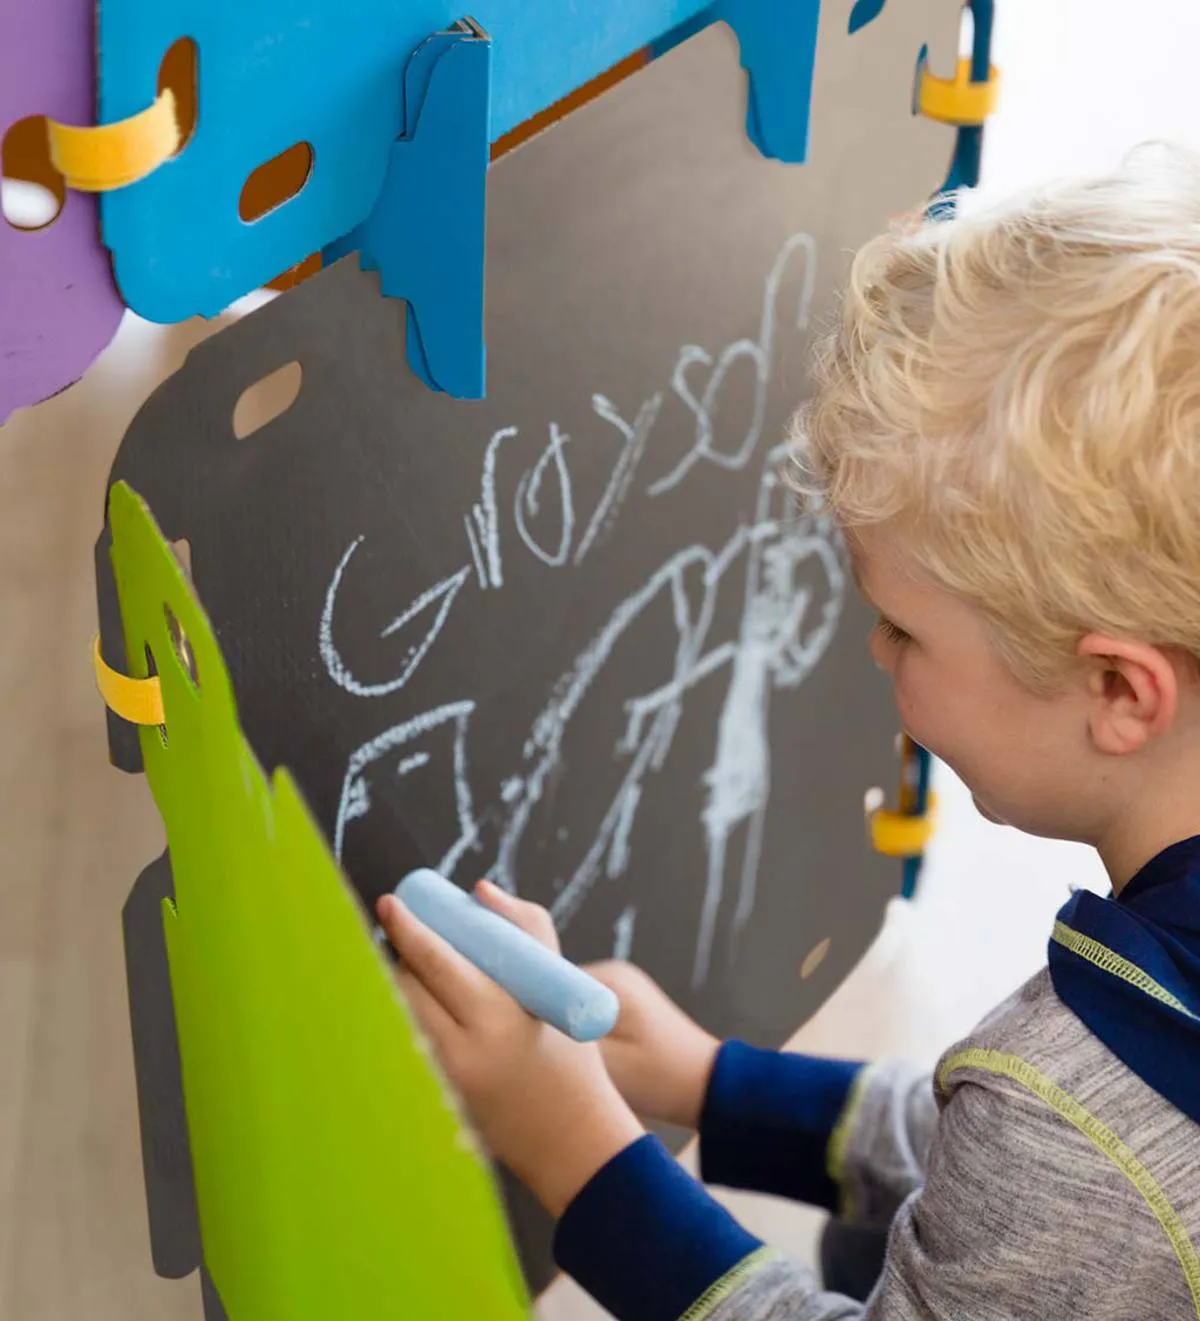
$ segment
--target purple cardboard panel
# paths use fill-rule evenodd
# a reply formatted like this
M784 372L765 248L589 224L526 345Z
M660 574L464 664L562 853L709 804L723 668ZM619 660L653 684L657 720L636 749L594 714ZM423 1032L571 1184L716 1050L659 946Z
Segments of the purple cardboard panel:
M95 198L69 191L59 214L49 225L37 230L20 229L0 217L0 424L16 409L39 402L78 380L114 336L124 309L113 281L110 261L100 239ZM0 140L12 125L28 117L43 115L69 124L87 124L94 120L94 0L8 0L0 10Z

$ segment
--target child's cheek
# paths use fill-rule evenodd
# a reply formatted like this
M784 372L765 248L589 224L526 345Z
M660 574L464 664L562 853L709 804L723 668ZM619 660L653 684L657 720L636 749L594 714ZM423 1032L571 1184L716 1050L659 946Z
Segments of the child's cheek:
M922 704L919 698L918 686L914 681L913 668L906 657L902 656L897 659L891 673L895 702L901 724L905 731L918 742L922 742L921 732L924 724Z

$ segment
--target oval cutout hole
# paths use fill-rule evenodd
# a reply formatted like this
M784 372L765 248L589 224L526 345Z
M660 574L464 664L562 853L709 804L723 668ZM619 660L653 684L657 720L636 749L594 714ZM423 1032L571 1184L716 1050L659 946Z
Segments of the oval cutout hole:
M157 88L159 94L168 89L174 96L176 115L179 131L179 146L174 154L178 156L185 148L195 132L198 115L198 56L196 44L191 38L183 37L174 42L164 56L159 68Z
M300 141L255 169L246 180L239 201L239 216L243 222L253 223L273 211L299 194L310 177L313 165L313 152L310 143Z
M883 789L879 787L871 787L864 795L864 813L868 818L884 806L885 794Z
M175 655L194 687L199 687L199 675L194 655L182 626L169 606L164 602L163 610L168 632Z
M56 220L64 204L66 194L65 181L51 162L46 117L38 115L18 120L9 127L0 144L0 212L9 225L19 230L33 231L45 228Z
M192 560L190 542L186 539L180 539L169 543L170 547L189 581L193 580Z
M235 406L233 416L233 432L238 441L245 439L277 419L293 405L300 391L303 373L299 362L292 361L251 385L240 396Z
M801 980L806 980L815 973L825 959L831 946L831 937L826 937L815 946L806 956L801 964L800 973Z

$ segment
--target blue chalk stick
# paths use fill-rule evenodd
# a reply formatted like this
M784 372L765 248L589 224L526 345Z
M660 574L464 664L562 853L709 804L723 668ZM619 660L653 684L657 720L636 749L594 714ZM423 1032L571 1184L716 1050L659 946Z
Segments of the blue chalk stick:
M619 1002L612 990L502 917L481 905L475 898L431 869L419 869L405 876L393 893L412 913L501 986L532 1015L579 1041L594 1041L610 1033L618 1018Z

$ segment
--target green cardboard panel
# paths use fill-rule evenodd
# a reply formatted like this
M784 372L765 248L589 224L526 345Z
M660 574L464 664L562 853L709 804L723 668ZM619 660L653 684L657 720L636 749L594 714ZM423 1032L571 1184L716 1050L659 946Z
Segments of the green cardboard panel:
M122 483L109 495L113 563L132 674L159 673L167 725L141 731L147 776L167 831L176 895L163 908L204 1258L230 1321L327 1321L331 1318L476 1317L507 1321L528 1315L523 1286L495 1187L414 1029L365 920L290 777L282 770L267 780L241 734L230 679L208 623L148 508Z

